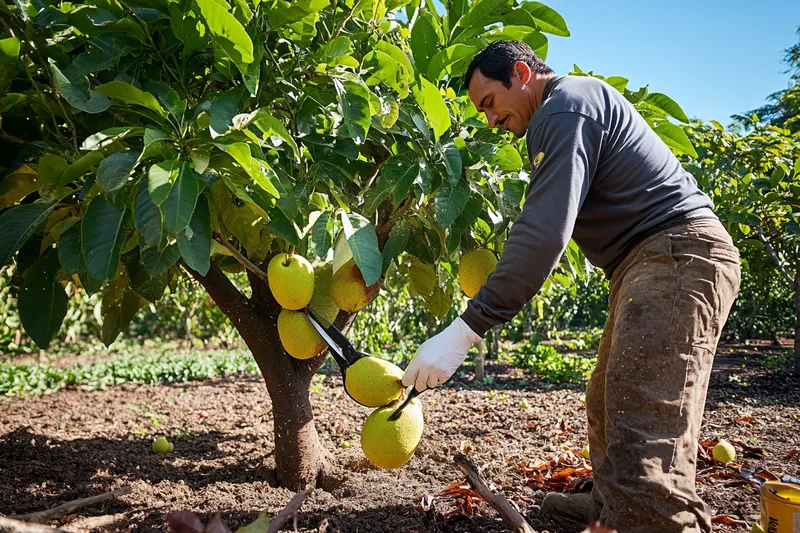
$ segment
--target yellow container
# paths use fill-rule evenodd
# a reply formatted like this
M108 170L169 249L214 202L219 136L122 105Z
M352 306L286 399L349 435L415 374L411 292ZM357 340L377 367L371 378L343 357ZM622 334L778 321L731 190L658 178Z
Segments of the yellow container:
M766 533L800 533L800 486L773 481L769 481L764 484L761 489L761 525Z

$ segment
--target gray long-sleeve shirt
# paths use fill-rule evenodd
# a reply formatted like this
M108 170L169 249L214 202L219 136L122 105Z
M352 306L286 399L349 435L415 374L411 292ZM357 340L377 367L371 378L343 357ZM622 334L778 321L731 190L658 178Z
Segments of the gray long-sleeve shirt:
M636 244L660 230L691 219L715 218L711 199L699 189L693 176L683 169L676 157L623 95L602 80L589 77L561 76L550 79L544 88L543 102L531 118L527 133L527 147L532 170L521 214L513 224L497 267L462 315L462 319L481 336L493 326L510 320L533 298L557 264L571 236L593 265L603 269L608 277Z

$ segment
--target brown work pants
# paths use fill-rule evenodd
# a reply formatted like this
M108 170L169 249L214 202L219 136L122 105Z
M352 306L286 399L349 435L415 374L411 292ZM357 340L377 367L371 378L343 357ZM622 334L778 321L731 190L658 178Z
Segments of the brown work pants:
M590 379L586 395L590 449L595 481L593 496L597 516L603 526L625 533L682 533L711 531L709 507L695 493L697 446L712 363L719 338L740 284L739 253L719 221L704 219L676 225L645 240L632 250L612 275L608 319L599 345L597 366Z

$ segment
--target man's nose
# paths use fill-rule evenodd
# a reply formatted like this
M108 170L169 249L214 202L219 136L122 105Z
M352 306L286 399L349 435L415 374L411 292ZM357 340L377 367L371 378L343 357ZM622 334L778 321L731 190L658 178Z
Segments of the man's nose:
M489 124L491 128L495 127L499 119L499 115L496 113L492 111L485 111L486 116Z

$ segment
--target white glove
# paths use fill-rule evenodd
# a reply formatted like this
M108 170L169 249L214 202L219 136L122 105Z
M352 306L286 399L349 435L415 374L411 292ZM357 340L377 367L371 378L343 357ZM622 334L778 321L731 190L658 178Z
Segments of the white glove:
M407 387L413 384L418 391L422 391L428 388L432 388L448 380L464 360L467 352L473 344L480 341L481 337L472 330L461 318L457 317L450 325L441 332L424 342L417 351L414 358L408 366L402 379L403 386Z

